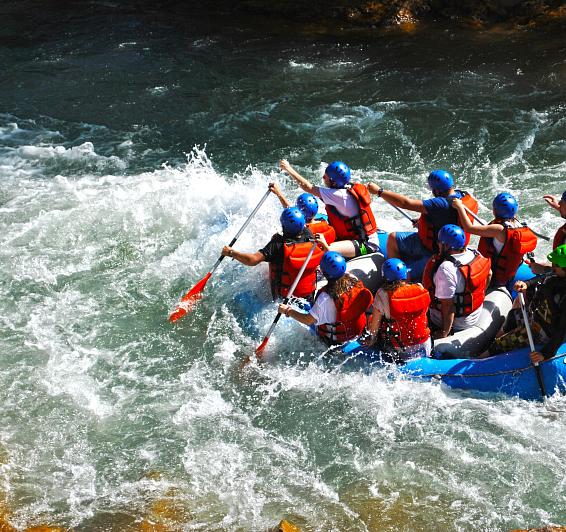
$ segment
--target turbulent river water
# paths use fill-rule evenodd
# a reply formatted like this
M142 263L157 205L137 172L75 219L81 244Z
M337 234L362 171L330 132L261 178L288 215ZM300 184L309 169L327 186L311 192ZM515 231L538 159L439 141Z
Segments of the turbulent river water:
M488 218L492 196L504 189L518 195L523 219L549 235L563 222L541 200L544 193L560 194L566 187L566 43L561 32L473 33L438 27L412 34L322 36L295 34L292 27L245 26L241 21L200 19L190 12L122 9L113 2L85 2L79 10L55 6L39 11L28 1L4 5L0 38L0 296L0 515L17 530L46 523L76 530L266 530L284 518L309 531L496 530L566 523L566 399L554 396L543 405L513 398L456 392L439 385L388 378L390 370L358 371L325 361L322 346L294 321L282 320L273 334L265 364L240 371L240 361L253 350L274 317L263 265L252 269L226 260L207 285L204 297L194 312L173 327L166 318L180 296L206 273L274 179L292 199L300 192L275 166L285 156L305 175L318 183L324 163L340 158L352 166L354 178L419 197L427 197L425 175L435 167L453 171L461 188L474 192L481 201L480 214ZM280 206L272 196L237 243L237 250L256 251L277 231ZM373 206L380 224L389 231L408 226L396 212L376 198ZM550 246L541 241L537 254L544 257Z

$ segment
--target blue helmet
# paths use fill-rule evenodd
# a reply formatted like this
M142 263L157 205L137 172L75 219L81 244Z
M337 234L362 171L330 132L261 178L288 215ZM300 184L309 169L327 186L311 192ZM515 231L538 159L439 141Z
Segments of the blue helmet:
M329 280L333 280L338 279L343 276L346 271L346 260L340 253L333 251L328 251L323 256L320 263L320 267L325 277Z
M561 198L562 201L565 202L566 202L566 190L565 190L562 195Z
M296 202L296 206L300 209L304 216L307 222L311 220L318 212L318 203L316 199L312 194L308 193L303 193L297 198Z
M447 224L440 229L438 233L438 241L446 245L450 249L464 249L466 242L466 236L463 230L460 226L453 224Z
M289 207L284 209L280 217L281 225L282 223L283 232L291 236L295 236L303 230L306 224L305 218L301 211L296 207Z
M429 187L433 192L442 193L448 192L454 185L454 179L452 175L448 171L438 169L431 172L428 177L428 183Z
M514 218L517 212L518 208L518 203L515 197L511 193L507 192L502 192L497 195L493 200L492 204L496 217L506 219L510 219Z
M393 258L387 260L382 264L381 273L385 280L390 281L390 282L395 281L406 280L408 275L408 270L406 264L401 260L397 258Z
M341 188L345 186L348 182L349 184L351 174L350 169L346 164L340 161L335 161L330 164L326 167L325 173L330 179L336 185Z

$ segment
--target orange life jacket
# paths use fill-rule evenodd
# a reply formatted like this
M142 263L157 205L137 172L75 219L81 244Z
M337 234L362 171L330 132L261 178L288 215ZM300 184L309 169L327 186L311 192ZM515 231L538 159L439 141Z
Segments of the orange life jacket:
M434 253L438 253L437 236L439 228L435 228L428 214L425 213L421 215L418 221L418 234L421 241L428 250ZM476 199L468 193L464 191L456 190L462 195L461 200L466 207L476 214L478 213L478 203ZM456 225L460 225L457 211L450 207L450 215L453 219L445 223L451 223ZM466 233L466 239L465 245L469 244L470 234ZM474 218L469 214L468 216L472 222Z
M501 224L506 229L504 242L500 252L496 251L493 238L481 237L478 246L478 250L483 256L491 259L491 266L493 273L491 284L494 286L503 286L513 279L523 259L524 254L532 252L536 248L537 242L537 236L526 226L516 228L512 227L508 222L501 219L494 219L489 224Z
M320 234L324 235L326 241L329 245L333 243L336 239L336 233L333 227L324 219L314 219L306 224L313 234L313 235Z
M448 260L453 262L465 279L465 287L463 292L455 294L454 300L455 312L455 317L463 317L468 315L479 308L483 303L487 286L487 282L491 267L491 262L489 258L485 258L477 250L470 250L474 252L474 258L467 264L462 264L450 255L443 255L437 254L432 256L429 260L423 273L423 285L429 291L432 302L430 307L440 311L441 309L440 301L435 296L434 275L443 261Z
M273 298L282 297L286 297L292 284L297 276L309 253L312 246L312 241L303 242L285 241L283 247L283 264L269 263L269 271L272 294ZM316 270L324 253L317 245L314 251L301 278L294 291L294 296L308 298L314 293L316 286Z
M364 330L367 320L366 315L366 311L373 302L373 297L370 291L365 287L361 281L358 281L356 285L349 291L333 299L336 306L337 322L330 324L321 324L316 327L317 334L322 337L330 344L337 344L345 342L359 335Z
M389 298L390 318L383 317L380 326L380 331L387 334L394 347L399 350L425 342L430 336L430 330L428 326L427 314L431 299L428 290L418 283L413 283L402 285L387 293Z
M566 243L566 223L558 229L554 237L552 249L556 249L557 247Z
M348 192L352 195L359 207L359 213L352 217L348 217L341 215L335 207L330 205L326 206L327 213L330 225L335 229L336 235L336 240L367 240L368 237L377 231L377 225L371 207L371 197L367 186L359 183L357 183L347 188Z

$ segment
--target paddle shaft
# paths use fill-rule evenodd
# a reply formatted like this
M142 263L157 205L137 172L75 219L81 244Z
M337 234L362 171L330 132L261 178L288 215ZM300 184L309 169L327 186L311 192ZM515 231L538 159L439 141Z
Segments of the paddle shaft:
M467 213L475 219L473 220L475 220L482 225L487 225L487 223L470 210L467 206L463 205L464 208ZM535 231L531 228L529 227L530 230L538 237L543 239L550 242L550 238Z
M312 256L317 245L316 241L312 246L308 254L306 259L303 264L291 286L287 295L283 300L282 304L287 304L291 298ZM256 351L256 354L259 354L263 349L274 329L280 319L282 314L278 313L271 325L261 344Z
M518 296L525 325L530 346L531 352L535 352L535 347L531 328L529 323L528 318L527 310L525 305L523 293L519 292ZM538 363L533 363L534 366L538 384L543 398L547 396L545 387L544 382L542 376L541 369Z
M414 227L418 221L418 219L414 219L406 212L402 209L386 200L384 201L394 208L401 214L410 221L411 221Z

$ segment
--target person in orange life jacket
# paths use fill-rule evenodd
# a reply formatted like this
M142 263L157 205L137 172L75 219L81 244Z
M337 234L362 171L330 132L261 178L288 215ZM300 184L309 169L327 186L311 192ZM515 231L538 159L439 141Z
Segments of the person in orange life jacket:
M275 234L267 245L255 253L247 253L238 251L233 248L226 246L222 249L222 255L231 257L247 266L255 266L264 261L269 263L272 294L274 300L278 297L285 297L288 291L310 251L314 237L311 231L306 227L304 216L298 208L290 207L283 210L280 218L283 234ZM316 287L316 270L323 253L321 249L317 247L309 262L294 293L295 297L312 298Z
M366 312L373 300L371 292L354 276L346 272L346 262L344 257L335 251L326 251L320 263L320 267L329 284L318 293L316 300L308 314L299 311L286 304L279 304L278 312L308 326L316 325L316 331L318 336L329 345L341 344L358 336L364 329L366 325Z
M327 166L323 179L325 186L321 187L316 186L302 176L291 166L287 160L283 159L279 163L281 169L291 176L305 192L309 193L321 199L325 205L329 222L336 232L336 241L330 244L330 250L339 252L343 256L349 258L375 252L379 250L378 230L371 207L371 198L366 186L360 183L350 185L351 173L349 167L341 161L335 161Z
M514 196L508 192L502 192L495 197L492 203L494 218L488 225L474 225L469 218L460 199L452 198L452 205L458 213L461 225L465 232L480 236L478 250L484 256L491 259L492 274L491 286L497 287L506 286L511 290L514 277L523 260L523 254L533 252L537 244L537 236L527 227L521 225L515 217L518 209L518 203Z
M432 192L434 197L430 199L420 200L410 198L402 194L384 189L373 183L368 184L368 189L372 194L376 194L389 203L399 208L420 213L421 215L417 224L418 231L400 232L394 232L389 234L387 242L387 257L392 258L398 258L411 263L410 279L415 280L420 280L425 266L432 254L438 252L437 237L438 232L444 225L451 224L459 225L458 214L451 208L448 198L453 197L460 198L474 213L478 213L478 205L476 199L466 192L455 189L453 176L445 170L433 170L428 177L428 185ZM470 236L466 235L466 245Z
M566 218L566 191L564 191L560 199L558 199L554 196L550 195L544 195L543 198L553 209L557 210L562 218ZM556 232L553 239L552 249L556 249L559 245L566 244L566 223L564 223ZM537 263L532 260L530 266L531 270L536 274L548 273L553 270L550 262L542 263Z
M478 251L466 247L466 235L460 226L449 224L440 229L438 235L439 253L432 256L426 266L423 275L423 286L429 290L432 301L429 313L431 324L439 329L433 334L433 338L443 338L449 335L452 330L457 331L466 329L474 325L479 318L485 296L485 292L491 277L491 267L490 260L482 256Z
M368 326L366 339L361 342L367 346L375 344L377 339L381 351L392 351L394 361L403 361L411 358L430 355L432 346L428 325L427 314L431 299L428 291L419 283L407 283L408 269L404 262L396 258L385 260L381 268L384 285L377 290L374 300L372 316Z
M301 210L305 218L307 226L314 235L319 234L323 235L327 243L331 244L335 241L336 237L335 231L328 223L324 216L318 215L318 202L312 194L306 193L299 195L296 201L295 206ZM278 198L284 208L292 206L282 192L277 183L270 183L269 188Z

